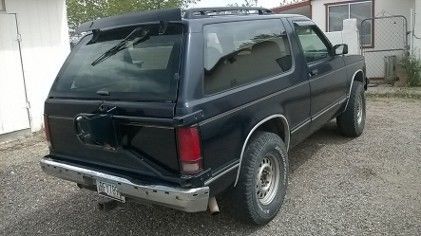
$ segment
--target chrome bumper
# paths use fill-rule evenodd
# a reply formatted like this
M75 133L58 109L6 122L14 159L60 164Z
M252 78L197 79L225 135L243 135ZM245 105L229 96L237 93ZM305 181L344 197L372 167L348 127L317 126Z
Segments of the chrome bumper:
M92 186L96 185L96 180L102 180L116 185L119 192L124 196L130 198L149 201L149 202L187 212L198 212L207 210L209 195L209 187L204 187L187 189L160 185L150 185L135 183L131 180L121 177L82 167L67 164L47 158L43 158L40 162L41 167L45 173L62 179L67 180L87 186Z

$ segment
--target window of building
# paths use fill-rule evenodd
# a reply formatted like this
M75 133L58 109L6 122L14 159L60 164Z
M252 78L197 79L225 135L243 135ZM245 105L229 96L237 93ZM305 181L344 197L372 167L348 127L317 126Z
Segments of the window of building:
M204 89L206 94L214 93L226 90L283 73L291 69L292 65L292 59L290 47L287 35L284 27L278 18L273 20L246 21L207 25L204 28L204 37L205 41L204 56Z
M354 2L333 4L327 6L327 20L328 25L327 27L329 32L336 31L343 31L343 20L353 18L357 19L358 28L360 32L361 40L362 45L366 47L373 46L373 30L372 21L364 21L364 24L361 26L362 21L373 17L373 1L358 1Z

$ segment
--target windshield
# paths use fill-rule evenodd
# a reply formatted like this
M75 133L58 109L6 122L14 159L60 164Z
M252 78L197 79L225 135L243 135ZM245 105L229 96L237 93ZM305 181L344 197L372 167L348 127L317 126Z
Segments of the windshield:
M68 60L65 64L52 89L52 95L58 97L82 97L107 99L105 97L112 99L131 98L138 100L156 101L157 100L172 101L176 99L180 62L182 38L181 24L169 24L164 27L160 24L130 27L96 33L86 36L72 52Z

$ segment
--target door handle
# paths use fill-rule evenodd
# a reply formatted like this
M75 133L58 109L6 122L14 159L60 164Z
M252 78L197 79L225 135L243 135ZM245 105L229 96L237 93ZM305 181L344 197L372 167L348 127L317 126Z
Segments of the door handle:
M319 70L318 69L314 69L310 71L309 74L310 77L317 76L319 74Z

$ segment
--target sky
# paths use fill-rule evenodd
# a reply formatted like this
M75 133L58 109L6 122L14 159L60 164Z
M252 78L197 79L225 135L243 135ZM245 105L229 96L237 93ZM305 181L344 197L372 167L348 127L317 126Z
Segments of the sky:
M228 4L232 4L237 3L240 5L245 2L243 1L245 0L202 0L196 4L195 4L190 7L208 7L223 6L227 6ZM264 7L267 8L271 8L276 7L280 5L281 0L258 0L258 6Z

